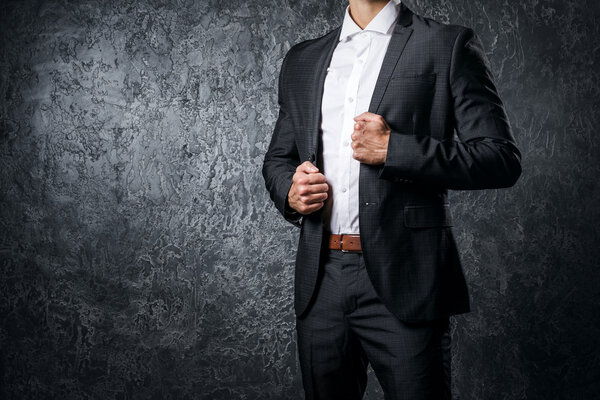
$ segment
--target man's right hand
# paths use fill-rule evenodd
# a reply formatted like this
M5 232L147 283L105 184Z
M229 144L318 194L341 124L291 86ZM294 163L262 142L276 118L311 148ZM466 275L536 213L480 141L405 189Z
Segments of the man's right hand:
M303 215L308 215L318 210L323 207L324 203L328 196L327 192L329 188L324 175L319 172L318 168L314 166L311 162L306 161L298 166L292 180L292 184L288 194L288 203L291 208Z

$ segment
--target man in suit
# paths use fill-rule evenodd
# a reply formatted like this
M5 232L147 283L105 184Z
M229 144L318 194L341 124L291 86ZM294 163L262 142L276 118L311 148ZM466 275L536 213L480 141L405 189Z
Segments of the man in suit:
M449 399L449 316L469 311L469 296L452 230L453 222L447 198L448 189L466 190L511 187L521 174L520 155L480 41L470 28L444 24L416 15L398 0L350 0L341 26L316 39L304 41L290 48L283 61L279 78L279 115L263 166L263 176L272 200L285 219L301 228L295 268L295 306L298 349L306 399L361 399L365 391L367 366L370 362L387 399Z

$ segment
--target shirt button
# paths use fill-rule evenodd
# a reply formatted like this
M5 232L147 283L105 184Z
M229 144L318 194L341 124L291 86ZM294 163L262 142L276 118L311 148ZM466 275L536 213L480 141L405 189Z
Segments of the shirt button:
M347 147L348 145L349 147L349 141L345 141L344 140L343 145Z
M344 193L348 190L347 189L346 187L342 187L341 191Z
M355 100L354 99L353 97L349 97L348 100L349 103L351 103Z

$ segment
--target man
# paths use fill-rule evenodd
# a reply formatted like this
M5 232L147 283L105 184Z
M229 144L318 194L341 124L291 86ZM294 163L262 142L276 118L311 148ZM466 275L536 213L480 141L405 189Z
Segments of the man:
M469 311L469 296L452 230L453 221L447 198L447 189L479 189L511 187L521 174L520 156L481 43L470 28L441 24L415 14L399 1L350 0L341 26L316 39L305 41L292 47L284 58L279 78L279 115L263 167L263 175L274 204L286 219L301 228L295 270L295 306L300 364L307 399L361 399L366 386L366 368L370 362L387 399L435 399L450 398L447 343L449 316Z

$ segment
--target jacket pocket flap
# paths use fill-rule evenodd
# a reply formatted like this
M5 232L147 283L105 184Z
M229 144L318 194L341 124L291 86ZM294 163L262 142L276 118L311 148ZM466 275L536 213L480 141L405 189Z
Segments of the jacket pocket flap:
M453 225L453 223L449 204L434 205L408 205L404 207L404 226L412 228L443 227L449 227Z
M415 82L419 81L432 83L436 81L436 73L418 73L402 72L392 75L389 80L395 81L393 80L415 81Z

